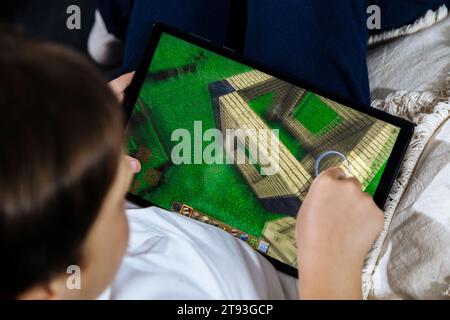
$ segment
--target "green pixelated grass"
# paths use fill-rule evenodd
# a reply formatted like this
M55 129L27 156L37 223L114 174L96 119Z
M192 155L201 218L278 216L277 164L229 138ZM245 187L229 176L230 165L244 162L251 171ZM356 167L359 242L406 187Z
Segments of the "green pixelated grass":
M387 163L387 161L386 160L382 166L375 176L371 181L364 191L365 192L373 196L375 193L380 182L382 176L386 167Z
M313 134L318 134L325 128L334 122L338 125L340 120L340 118L337 113L333 110L317 96L309 91L300 103L295 112L294 115L301 124Z
M282 217L282 215L267 212L261 205L237 168L233 165L211 164L185 165L173 166L164 172L162 183L159 187L144 195L147 200L167 209L171 208L173 201L183 202L210 216L260 238L265 222ZM154 124L158 129L158 135L165 150L171 150L177 143L170 140L173 131L182 127L193 132L194 121L202 121L204 131L211 128L215 128L211 96L208 88L209 84L253 69L205 51L204 60L198 66L197 74L185 74L179 77L157 82L146 82L141 92L141 98L148 106ZM191 45L186 55L186 45L181 41L165 34L161 40L164 45L157 55L164 55L165 51L170 50L170 57L176 62L168 67L179 66L190 62L192 56L197 56L203 49ZM151 67L151 72L167 69L166 59L156 59ZM207 146L210 142L203 142L203 147ZM159 61L164 61L164 65L160 65ZM176 52L183 52L177 57Z
M372 165L371 169L375 171L378 166L381 166L374 178L370 181L368 185L364 191L369 194L373 196L375 195L377 189L380 182L385 169L387 165L388 160L383 157L381 153L390 153L392 149L399 134L399 128L392 127L392 131L388 143L384 146L382 151Z
M274 96L274 93L270 92L266 94L250 101L249 100L249 105L265 122L270 128L278 130L279 134L279 139L295 157L299 160L303 159L305 155L305 151L302 147L299 141L293 137L291 133L286 129L277 121L271 121L267 120L267 116L269 112L270 106Z
M168 156L177 142L171 142L171 135L174 130L184 128L193 133L194 121L202 121L204 131L215 127L212 102L208 86L212 83L253 69L209 52L168 35L164 34L161 39L161 44L150 69L151 73L179 67L192 62L203 52L203 59L197 66L196 74L186 73L177 77L158 82L146 81L139 96L145 103L151 116L152 126L157 129L158 142ZM260 238L265 222L283 217L283 215L271 213L264 209L236 167L232 165L212 164L188 164L169 167L163 174L161 182L157 188L143 194L143 189L134 191L153 203L170 210L174 201L185 203L206 214L255 236ZM299 119L302 123L319 122L307 128L313 132L318 132L336 118L311 96L314 103L302 105ZM280 129L280 141L300 160L305 154L299 143L279 123L266 121L271 128ZM268 94L250 102L250 107L264 119L274 95ZM137 140L130 136L129 147L137 151ZM307 115L306 110L315 107L320 111ZM141 130L147 131L144 125L133 134L142 135ZM210 142L201 142L201 136L196 137L205 148ZM142 176L150 164L144 164ZM145 141L146 146L153 146L151 141ZM372 187L376 189L377 183L374 178ZM160 147L153 145L155 150ZM138 175L137 179L143 178Z
M163 34L157 50L154 55L151 70L153 73L162 71L170 69L179 68L187 64L194 63L195 59L199 55L202 50L196 46L190 45L180 45L179 40L167 34Z
M149 160L145 165L149 167L155 168L159 168L170 160L169 156L162 145L154 127L150 121L148 121L138 125L138 126L133 128L134 131L133 134L135 137L139 137L139 139L133 138L129 140L129 154L135 154L138 150L138 141L146 147L146 149L151 149L151 156ZM134 112L139 112L140 106L136 106Z

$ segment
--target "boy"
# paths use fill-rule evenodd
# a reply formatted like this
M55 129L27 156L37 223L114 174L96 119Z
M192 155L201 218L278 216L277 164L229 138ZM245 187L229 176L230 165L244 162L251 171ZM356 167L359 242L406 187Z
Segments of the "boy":
M140 170L139 162L124 155L124 126L118 101L96 70L79 56L58 47L10 35L0 35L0 175L0 249L2 253L0 272L4 276L0 292L0 297L12 299L94 299L107 289L102 296L110 298L189 299L280 299L288 297L274 268L263 258L243 243L222 231L155 208L125 212L125 196L134 173ZM330 169L316 180L299 214L297 231L300 267L300 297L305 299L332 298L361 299L361 270L365 256L383 226L383 215L369 196L361 192L359 183L338 169ZM69 267L76 265L81 269L81 287L74 289L67 285ZM130 79L130 74L114 82L113 87L120 92Z

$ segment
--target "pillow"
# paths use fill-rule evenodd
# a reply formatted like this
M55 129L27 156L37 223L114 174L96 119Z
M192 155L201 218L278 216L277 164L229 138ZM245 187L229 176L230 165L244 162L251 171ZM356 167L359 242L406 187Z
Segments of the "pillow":
M447 74L450 70L450 41L449 37L450 25L450 17L447 17L447 10L444 5L438 12L429 11L427 15L414 24L403 28L403 33L410 33L414 31L422 30L411 35L399 37L388 42L379 43L368 50L367 58L372 99L384 99L388 94L398 90L419 91L429 91L442 90L446 85ZM382 34L378 37L389 39L388 34L399 34L398 30ZM375 42L377 38L371 37L371 42ZM434 23L432 27L428 26Z

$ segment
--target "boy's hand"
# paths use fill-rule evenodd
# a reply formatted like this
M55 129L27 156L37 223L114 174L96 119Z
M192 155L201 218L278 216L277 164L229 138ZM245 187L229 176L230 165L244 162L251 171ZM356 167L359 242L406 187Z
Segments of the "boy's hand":
M347 178L342 170L338 168L333 168L324 172L314 181L306 198L301 207L297 221L297 234L299 269L299 294L301 299L362 299L361 280L361 273L365 259L374 242L383 228L384 222L383 212L378 208L370 196L362 192L360 183L354 178Z
M108 84L115 94L120 102L122 102L124 97L124 93L131 83L134 76L135 72L131 72L123 75L115 79L108 83ZM126 156L130 166L133 173L138 173L141 169L141 165L138 159L128 156Z
M116 95L120 103L121 102L122 102L124 98L124 93L131 83L134 76L135 72L131 72L126 74L125 74L109 82L110 87Z

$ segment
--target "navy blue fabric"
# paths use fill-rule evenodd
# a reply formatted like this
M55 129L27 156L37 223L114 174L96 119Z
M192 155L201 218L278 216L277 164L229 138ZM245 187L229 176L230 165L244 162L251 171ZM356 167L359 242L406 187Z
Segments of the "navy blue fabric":
M191 0L187 1L183 0L136 0L134 6L130 19L126 41L126 47L124 61L123 71L131 71L136 69L141 59L147 43L152 27L155 22L162 22L187 32L196 34L208 39L218 44L227 45L230 38L231 21L230 16L231 0Z
M315 86L324 88L328 92L340 95L364 105L369 105L370 97L366 59L367 41L368 34L366 24L367 0L348 0L330 1L318 0L310 1L284 0L281 6L279 1L267 0L249 0L247 34L244 54L272 68L309 83Z
M97 7L99 10L105 23L107 30L118 38L124 40L126 36L127 32L129 19L133 8L134 0L97 0Z
M380 6L382 30L387 30L410 23L430 9L435 9L442 4L450 5L450 0L277 0L248 0L247 17L247 28L243 48L245 55L265 65L330 92L347 98L364 105L370 105L370 95L366 59L368 30L366 26L368 5L375 4ZM195 33L211 40L219 45L233 46L231 33L240 31L233 27L236 23L233 19L233 0L134 0L126 36L126 46L123 72L136 70L142 57L152 26L155 22L164 22L187 32ZM128 2L128 0L113 0L111 6L116 2Z

